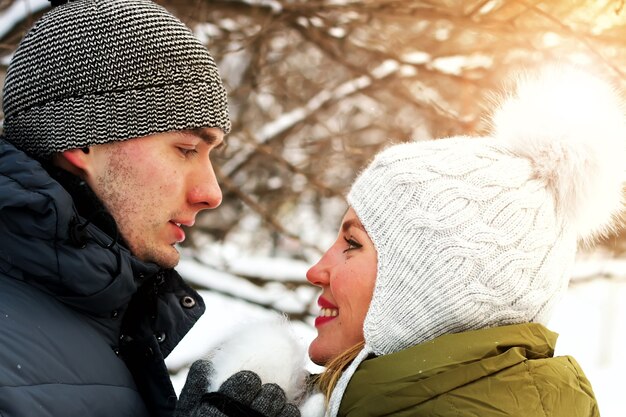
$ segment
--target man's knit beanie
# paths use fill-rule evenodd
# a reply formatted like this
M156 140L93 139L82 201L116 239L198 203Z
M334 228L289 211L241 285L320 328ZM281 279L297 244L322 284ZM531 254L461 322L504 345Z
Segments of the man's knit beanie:
M230 127L226 93L213 58L187 27L162 7L147 0L76 0L53 8L38 20L19 45L8 69L3 97L5 139L38 159L47 159L56 152L169 131L209 127L219 128L228 134Z
M567 287L578 243L590 241L610 229L622 206L622 190L626 165L626 122L621 99L606 82L578 70L553 68L543 71L539 76L522 78L498 108L492 119L493 133L487 138L460 137L395 145L381 152L357 178L348 195L348 202L355 211L377 250L377 276L373 296L364 324L365 348L342 376L331 398L330 415L335 415L345 388L358 364L370 354L385 355L431 340L441 335L498 326L530 322L546 323L555 304Z

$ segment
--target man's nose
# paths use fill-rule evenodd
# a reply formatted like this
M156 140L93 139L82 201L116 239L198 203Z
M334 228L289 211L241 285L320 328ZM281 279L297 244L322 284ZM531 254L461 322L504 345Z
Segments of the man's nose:
M202 205L201 209L213 209L218 207L222 201L222 193L212 166L209 166L208 169L202 171L199 176L195 178L194 184L189 194L189 202L195 206Z

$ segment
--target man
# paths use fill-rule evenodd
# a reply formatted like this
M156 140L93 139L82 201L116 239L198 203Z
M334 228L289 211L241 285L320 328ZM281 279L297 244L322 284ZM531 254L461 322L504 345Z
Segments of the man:
M175 244L185 240L184 226L192 226L199 211L218 207L222 196L209 158L230 130L226 93L211 55L183 24L164 9L148 0L81 0L70 2L57 1L21 41L8 70L3 93L4 135L0 140L0 416L172 416L177 400L163 361L206 309L200 296L172 269L180 259Z

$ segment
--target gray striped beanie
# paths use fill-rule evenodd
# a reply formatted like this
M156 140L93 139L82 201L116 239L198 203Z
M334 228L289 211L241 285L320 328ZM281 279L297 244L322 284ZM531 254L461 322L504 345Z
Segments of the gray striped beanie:
M522 79L494 114L492 136L479 138L460 137L395 145L380 153L352 186L348 199L376 247L378 256L377 278L373 298L363 326L366 342L376 355L391 353L446 334L497 326L530 322L547 323L554 305L567 287L578 243L591 240L609 230L622 206L622 191L626 161L626 122L621 99L607 82L577 70L552 68L534 76Z
M56 152L169 131L209 127L221 128L226 135L230 128L226 93L213 58L186 26L162 7L147 0L79 0L54 7L43 16L28 33L18 47L8 69L3 93L4 135L7 140L37 158L46 159Z

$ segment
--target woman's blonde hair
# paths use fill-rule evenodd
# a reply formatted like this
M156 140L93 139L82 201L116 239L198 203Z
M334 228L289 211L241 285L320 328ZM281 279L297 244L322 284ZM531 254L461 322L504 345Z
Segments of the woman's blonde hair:
M315 382L318 388L325 396L326 402L328 403L331 395L338 381L346 367L352 362L363 348L364 346L364 341L362 341L348 349L327 363L325 371L318 376Z

